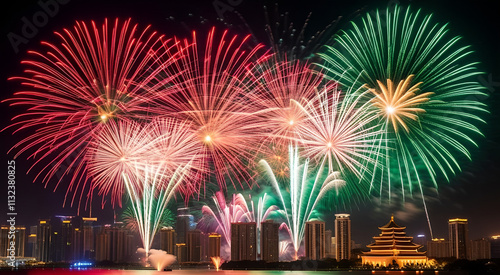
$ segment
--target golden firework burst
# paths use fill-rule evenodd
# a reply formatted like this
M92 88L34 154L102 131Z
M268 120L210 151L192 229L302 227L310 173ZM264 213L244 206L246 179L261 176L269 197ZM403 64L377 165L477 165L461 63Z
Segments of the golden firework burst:
M407 119L417 121L419 113L424 113L425 109L417 107L423 103L429 101L429 97L434 93L428 92L417 94L420 91L419 86L423 83L421 82L417 83L409 88L409 85L414 77L414 75L410 75L405 79L400 81L396 87L391 79L387 79L387 86L381 81L377 79L378 89L373 88L369 89L376 97L373 104L380 109L380 113L389 119L395 131L398 131L398 125L404 128L409 133L409 128L407 124Z

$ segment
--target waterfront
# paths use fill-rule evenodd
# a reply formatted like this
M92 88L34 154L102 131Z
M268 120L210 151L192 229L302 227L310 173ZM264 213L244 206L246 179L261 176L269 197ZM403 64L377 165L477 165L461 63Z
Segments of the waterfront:
M87 269L83 270L75 269L32 269L30 270L21 270L15 273L18 274L41 275L62 275L66 274L77 275L157 275L165 274L180 275L189 275L193 274L198 275L277 275L284 275L324 275L328 274L341 275L345 275L392 274L407 274L411 275L416 274L424 274L428 275L433 274L447 274L451 275L468 274L467 272L459 272L455 271L451 272L441 271L388 271L384 270L372 271L351 271L347 270L343 271L294 271L256 270L251 271L235 270L222 270L218 271L214 270L195 270L191 269L187 270L174 270L170 272L151 270L120 270L98 269ZM0 274L9 274L13 271L1 270Z

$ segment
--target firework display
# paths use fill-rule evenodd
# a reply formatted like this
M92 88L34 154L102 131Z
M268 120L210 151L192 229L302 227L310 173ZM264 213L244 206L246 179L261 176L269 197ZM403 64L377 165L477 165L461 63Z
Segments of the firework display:
M320 84L323 76L312 70L308 64L298 61L279 61L275 58L270 58L254 67L255 72L251 75L251 82L257 84L252 90L246 93L248 100L256 105L254 108L259 111L255 112L254 116L259 118L265 122L264 137L268 142L287 147L290 139L297 136L296 129L304 122L306 115L303 109L297 106L294 102L301 102L313 99Z
M297 260L299 255L299 249L304 237L305 227L305 223L311 219L315 208L328 191L335 189L337 190L345 185L345 181L339 178L339 172L330 173L326 178L323 177L322 166L315 172L316 176L309 176L309 160L307 160L301 165L297 147L290 146L290 175L289 184L284 187L278 182L269 164L264 159L260 162L265 168L275 192L278 196L279 200L281 204L280 208L283 212L286 220L284 224L289 233L290 238L294 249L294 259Z
M450 36L446 25L434 23L431 15L422 15L420 11L414 12L409 8L395 6L382 13L378 11L374 14L366 14L360 22L352 22L351 28L342 31L335 38L335 43L319 54L324 61L320 66L325 69L330 77L336 80L343 86L352 88L367 87L372 94L364 94L360 101L371 100L379 118L374 123L380 132L377 144L373 145L377 154L370 187L390 197L391 191L399 189L404 199L405 193L421 192L423 183L431 183L437 187L438 179L450 180L450 176L460 171L459 157L470 158L469 147L477 145L473 137L482 136L477 125L484 123L482 116L486 112L484 103L476 99L483 94L484 88L476 80L475 76L481 74L476 68L476 63L467 61L472 52L470 47L462 45L459 37Z
M112 199L117 199L121 203L121 197L124 192L128 195L130 212L135 219L128 219L128 225L136 229L141 237L144 249L147 257L156 232L160 225L166 222L164 214L168 203L176 192L184 194L186 199L194 191L196 184L192 177L197 174L193 170L193 163L198 160L196 154L189 154L192 150L196 151L194 133L182 123L178 123L173 119L157 119L147 124L140 124L132 121L126 122L115 122L111 121L105 125L103 130L88 151L93 156L89 161L89 174L93 177L95 186L100 189L100 193L112 193Z
M9 129L31 132L12 147L15 157L26 155L39 170L34 180L66 187L66 200L71 193L71 203L92 200L94 192L102 199L101 207L125 208L122 218L141 238L146 260L150 255L155 235L160 227L175 224L169 203L174 200L187 206L193 200L213 199L200 206L196 228L205 233L218 232L222 237L222 254L211 259L216 268L230 260L232 222L256 222L257 254L260 254L260 224L269 219L281 222L279 248L280 259L295 260L304 255L304 238L306 222L324 218L324 209L336 207L332 199L344 204L369 197L374 191L383 198L401 194L402 199L416 191L424 197L424 185L437 187L440 180L448 180L460 171L463 159L471 159L470 148L477 145L487 107L478 100L484 89L476 80L480 73L472 60L472 50L457 37L450 36L447 25L435 24L432 16L396 6L381 12L368 13L337 34L324 45L308 45L308 49L318 51L313 57L301 49L303 33L285 40L271 34L271 49L252 41L250 36L231 35L229 30L219 31L213 28L205 33L193 30L190 38L167 37L153 31L148 27L142 29L127 20L104 21L103 25L78 21L73 28L56 33L60 44L42 43L48 50L44 53L32 51L33 60L23 62L24 74L10 79L21 83L22 89L6 100L10 105L25 107L25 112L14 117Z
M40 177L46 183L60 173L58 184L65 178L71 178L66 192L74 192L72 204L79 190L81 196L91 192L87 185L90 181L86 174L89 145L99 134L103 127L108 121L119 120L149 119L149 103L155 83L153 66L157 57L166 55L164 50L172 50L170 41L162 42L162 37L148 27L141 29L129 20L120 23L118 19L108 24L107 19L100 28L94 21L90 24L79 22L72 28L55 33L60 40L60 44L42 43L48 53L28 52L34 59L21 62L26 68L23 76L10 78L20 82L25 88L15 93L13 98L5 100L12 106L24 106L28 110L13 118L14 122L10 127L18 131L29 129L34 133L20 140L11 150L16 150L16 157L21 154L30 152L29 158L36 158L35 164L42 167L35 181ZM172 59L163 61L166 67L175 57L176 53L169 53Z
M165 114L171 114L181 120L189 121L197 135L201 149L200 153L206 155L204 168L215 173L216 183L224 190L226 186L226 181L231 181L233 185L243 186L243 181L251 179L245 161L255 149L260 125L253 117L247 103L243 99L250 87L244 80L248 73L248 69L265 57L262 52L263 45L251 46L249 42L249 36L241 38L229 35L226 31L220 34L213 28L206 36L205 43L194 31L192 39L186 39L178 42L179 47L185 48L183 52L174 66L164 66L166 76L175 75L182 72L179 76L173 79L158 95L161 100Z
M367 170L367 164L373 164L375 161L373 157L373 146L379 133L375 127L370 125L376 117L370 107L371 102L363 103L360 107L359 98L364 94L356 91L355 95L348 93L343 94L334 83L321 88L314 99L303 103L294 103L304 110L307 117L297 129L297 143L303 144L304 156L326 163L330 172L349 170L360 178L365 174L370 174Z
M143 175L137 171L144 171L150 167L159 167L163 176L169 176L181 166L186 167L186 171L190 172L190 181L192 185L186 185L182 187L187 198L194 190L190 186L195 186L199 184L196 180L197 169L193 165L200 161L201 157L195 153L199 151L194 134L183 122L179 122L173 119L156 119L146 125L131 121L110 122L105 125L102 130L89 147L88 174L93 178L92 187L98 189L100 195L111 194L112 204L121 203L124 186L122 175L127 175L130 184L141 186L141 180L137 179Z
M123 176L128 195L130 199L133 212L137 223L137 227L142 240L144 250L148 257L149 251L164 214L165 209L168 203L173 197L176 190L184 181L185 174L184 169L187 169L181 166L170 178L169 180L165 180L161 166L155 167L147 168L145 172L136 172L141 175L139 178L141 185L139 186L131 181L127 174L123 174Z
M265 221L273 211L279 210L276 205L269 205L267 193L257 199L257 209L252 199L250 203L250 208L242 193L234 194L228 205L223 193L219 191L212 197L215 207L212 208L207 205L202 206L202 212L203 216L197 226L204 231L209 232L217 232L223 237L224 243L224 251L231 251L231 224L241 222L255 222L257 226L257 236L259 236L261 227L261 222ZM223 259L230 260L230 255L223 255ZM260 242L258 241L257 249L258 251Z

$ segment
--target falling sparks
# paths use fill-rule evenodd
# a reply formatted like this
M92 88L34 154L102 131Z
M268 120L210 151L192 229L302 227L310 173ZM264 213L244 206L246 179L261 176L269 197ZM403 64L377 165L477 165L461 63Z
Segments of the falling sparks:
M261 164L265 169L268 176L271 181L271 184L281 204L280 209L282 209L285 220L284 225L290 236L294 251L294 261L299 258L298 252L304 237L305 229L305 223L311 219L313 212L328 191L332 189L338 189L345 185L345 181L341 180L338 172L331 173L325 178L316 176L312 183L308 177L309 169L309 162L308 158L303 164L299 164L299 160L298 148L293 148L291 145L289 149L290 163L290 177L288 185L284 188L281 187L274 174L272 168L265 160L261 160ZM322 168L316 171L317 176L322 174Z

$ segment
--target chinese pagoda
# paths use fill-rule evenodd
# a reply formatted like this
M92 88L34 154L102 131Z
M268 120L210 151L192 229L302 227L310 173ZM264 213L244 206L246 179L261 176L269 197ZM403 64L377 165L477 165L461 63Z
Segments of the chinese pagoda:
M366 246L370 249L370 252L363 252L362 259L362 264L382 267L396 264L400 267L408 265L425 265L427 262L427 258L424 252L417 251L423 246L413 243L413 237L406 236L405 227L400 226L395 223L393 215L390 220L386 225L378 228L383 232L378 236L372 238L376 241L375 242Z

